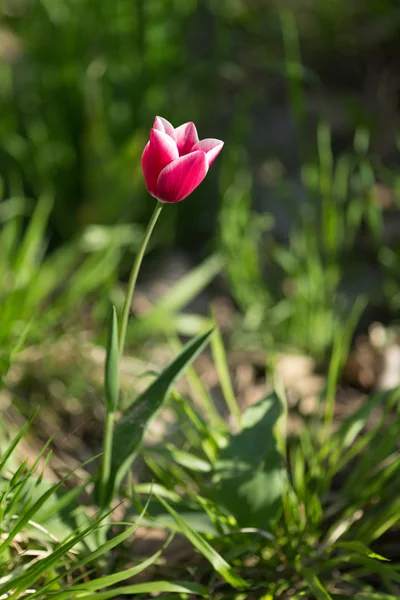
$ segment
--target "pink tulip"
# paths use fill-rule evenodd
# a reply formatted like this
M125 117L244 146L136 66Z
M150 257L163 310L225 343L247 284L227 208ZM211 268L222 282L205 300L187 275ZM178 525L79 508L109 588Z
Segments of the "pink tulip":
M142 159L142 165L146 186L149 193L162 202L171 203L180 202L190 195L206 176L209 168L223 147L224 143L216 139L206 139L199 141L195 125L191 121L175 128L165 119L157 116L150 133L150 139L143 152Z

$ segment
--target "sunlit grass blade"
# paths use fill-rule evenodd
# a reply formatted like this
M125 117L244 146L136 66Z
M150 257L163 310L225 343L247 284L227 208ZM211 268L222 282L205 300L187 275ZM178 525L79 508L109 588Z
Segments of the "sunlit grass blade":
M374 411L380 406L384 406L389 399L389 395L394 395L400 400L400 390L396 390L393 392L376 392L369 397L363 404L363 405L345 419L343 421L334 437L335 439L335 446L340 445L340 449L346 449L350 447L364 427Z
M311 593L316 600L332 600L332 596L330 594L323 585L319 579L316 573L310 568L305 568L305 567L300 570L308 586Z
M239 576L235 572L231 566L225 561L221 555L217 553L207 541L198 533L191 528L186 522L165 500L158 496L159 500L171 515L175 521L178 527L178 529L210 563L213 567L230 585L236 589L240 589L248 587L246 582Z
M35 265L38 258L38 253L44 240L44 234L53 204L54 200L51 194L45 193L39 199L36 205L35 210L31 218L28 229L25 235L14 266L17 286L23 285L31 277L35 270Z
M96 591L102 588L106 588L126 580L131 577L135 576L154 564L162 554L165 549L167 548L173 537L172 534L163 546L163 547L151 556L139 564L124 570L121 570L115 573L86 582L74 587L74 591L80 589L83 591Z
M394 582L398 584L400 583L400 573L398 572L398 568L394 567L389 563L384 562L359 554L353 553L349 561L350 562L357 564L365 568L367 573L371 574L375 573L381 576L383 580Z
M241 412L232 386L226 354L220 331L216 328L211 339L211 347L215 365L218 375L219 380L226 404L235 422L236 427L240 430L242 426Z
M18 476L23 474L24 469L28 464L28 459L26 459L14 474L10 482L10 488L12 488L13 482L16 481L19 488L12 493L11 498L6 507L5 513L12 514L16 505L17 507L20 496L25 492L28 485L31 485L34 480L36 470L40 461L45 455L52 440L49 439L38 454L34 462L23 477L22 479ZM50 460L51 452L49 452L45 461L45 465L47 465L47 461ZM36 479L36 485L41 481L42 473Z
M398 600L398 596L382 593L361 593L357 595L357 600ZM336 598L336 596L333 597Z
M4 453L0 461L0 472L2 472L6 465L9 459L12 455L15 449L31 425L36 416L39 409L37 408L33 414L27 422L23 425L9 445L7 449Z
M334 414L335 407L336 391L339 378L342 369L349 352L352 334L359 319L366 306L366 299L360 296L355 302L345 323L337 327L333 343L332 355L329 366L325 404L325 408L324 421L322 435L323 440L329 440Z
M225 441L226 424L222 421L222 427L218 429L209 425L207 421L187 401L185 397L181 397L179 394L175 393L174 398L176 405L176 411L179 420L188 421L198 433L200 441L199 442L204 453L212 465L217 457L219 447L223 445Z
M204 417L209 421L211 426L218 430L224 431L226 428L226 424L220 415L208 391L207 391L194 367L190 366L186 371L186 379L190 388L195 396L198 398L202 406L204 413ZM176 352L180 352L182 349L182 345L176 336L169 341L172 347ZM192 409L189 405L188 410Z
M353 541L351 542L339 542L335 544L336 547L351 551L367 557L383 561L387 561L390 560L376 553L369 548L361 542L357 541Z
M31 504L26 509L16 520L13 526L0 545L0 555L7 546L9 546L14 539L18 534L27 524L39 510L60 488L65 481L73 474L76 469L74 469L65 476L59 481L48 489L35 501ZM84 465L95 459L93 458L85 462Z
M107 514L95 519L94 519L90 526L86 528L77 530L63 542L58 545L49 555L35 563L31 564L28 568L21 573L13 575L10 579L0 585L0 593L4 594L13 591L8 597L13 598L24 592L30 586L34 585L44 574L49 572L51 568L57 566L62 559L67 555L69 551L92 532L93 532L100 523L102 519L105 519L109 515Z
M187 594L205 597L209 597L207 588L199 584L188 582L153 581L153 582L137 584L114 588L113 590L91 593L85 593L80 589L76 591L72 588L67 592L56 593L51 595L51 600L105 600L133 595L144 594L149 597L149 595L165 593L183 594Z
M61 574L58 574L52 579L47 578L47 584L30 597L33 599L37 596L41 596L44 591L52 589L54 584L61 580L72 575L78 571L85 572L82 567L93 565L100 559L104 559L115 548L123 544L128 538L132 536L142 520L143 516L146 512L150 500L148 500L142 512L134 524L128 527L124 531L108 540L106 540L102 543L94 550L88 554L82 554L79 558L76 557L71 567L63 570ZM105 524L101 523L102 517L97 520L94 525L100 529L104 527L108 530L109 524L106 518L111 514L111 510L104 518ZM95 530L88 528L89 535ZM127 577L138 573L132 572ZM120 524L113 522L114 527ZM76 578L73 583L78 584ZM137 566L140 569L143 563ZM104 580L102 587L106 586ZM102 534L99 538L105 538ZM164 550L164 545L160 551Z

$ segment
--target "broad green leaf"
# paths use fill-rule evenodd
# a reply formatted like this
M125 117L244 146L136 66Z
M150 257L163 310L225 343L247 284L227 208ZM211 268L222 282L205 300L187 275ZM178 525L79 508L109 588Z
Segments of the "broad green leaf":
M112 452L112 456L107 498L111 499L115 488L118 488L129 469L135 457L145 431L151 420L157 413L175 382L203 349L208 342L212 332L212 330L197 337L186 344L179 355L168 365L160 375L134 403L124 413L115 426Z
M301 571L304 578L310 590L314 597L318 600L332 600L332 597L322 584L317 575L309 568L303 568Z
M216 499L230 511L240 526L263 527L276 516L281 504L286 481L286 471L284 467L282 458L278 450L275 432L275 425L281 413L281 404L276 395L272 395L247 409L242 419L243 427L241 432L235 435L231 435L225 448L222 449L215 465L213 482Z
M117 410L118 404L118 396L119 380L118 376L119 368L118 330L118 323L116 310L113 305L110 322L107 347L107 354L105 364L105 399L106 409L109 414Z
M234 588L239 589L248 587L247 583L239 576L235 572L231 566L225 560L202 536L191 528L188 524L166 501L159 497L159 501L164 505L175 521L180 532L184 534L187 538L194 546L210 563L217 572Z

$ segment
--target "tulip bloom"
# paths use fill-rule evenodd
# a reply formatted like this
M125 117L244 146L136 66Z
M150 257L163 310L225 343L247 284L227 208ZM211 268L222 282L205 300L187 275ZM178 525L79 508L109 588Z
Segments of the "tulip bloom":
M145 148L142 157L142 165L146 186L149 193L161 202L171 203L180 202L190 195L206 176L209 168L223 147L223 142L216 139L206 139L199 141L195 125L191 121L175 128L165 119L157 116L150 133L150 139Z

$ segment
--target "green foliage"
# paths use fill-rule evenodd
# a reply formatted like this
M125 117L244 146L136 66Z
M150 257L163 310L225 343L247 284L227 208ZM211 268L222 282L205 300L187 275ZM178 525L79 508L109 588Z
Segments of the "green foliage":
M2 565L12 564L11 577L5 566L0 576L0 592L47 600L51 597L116 597L120 594L145 596L153 592L186 593L219 599L240 594L285 599L290 598L398 597L400 574L388 533L394 534L400 523L398 438L400 434L399 391L375 395L334 429L322 411L302 426L298 434L286 438L287 424L281 422L289 417L274 393L244 411L239 432L231 432L229 426L209 409L210 398L201 393L198 406L170 389L173 382L184 372L189 381L197 381L188 366L214 334L208 332L186 344L180 354L116 422L108 502L124 500L123 519L134 524L118 534L108 514L101 511L89 519L86 506L77 502L82 493L89 493L93 478L81 468L80 482L68 491L62 489L74 473L52 485L35 473L40 458L32 468L23 463L14 468L7 467L29 425L25 426L3 454L1 477L2 541L0 548ZM174 535L183 535L204 560L192 559L183 565L170 563L178 577L153 577L151 582L130 583L130 578L159 563L162 550L127 565L123 547L140 523L149 527L170 529ZM142 446L143 429L163 404L171 410L179 427L163 436L157 446ZM121 485L123 478L139 450L149 470L148 483ZM47 548L40 559L31 563L13 547L23 539L27 548ZM228 373L225 351L219 353L220 372ZM86 583L79 580L87 572Z
M184 534L193 545L211 564L215 571L221 575L226 582L230 584L234 588L246 588L247 586L246 582L235 573L232 568L207 542L201 535L191 528L185 520L164 500L160 498L162 504L172 516L176 523L179 531Z
M338 327L354 309L356 322L366 306L383 303L385 286L379 289L375 284L365 285L365 266L354 253L354 245L363 225L366 229L372 245L379 247L382 256L394 255L383 238L383 214L374 191L376 169L366 156L369 141L364 131L357 130L354 141L355 154L351 156L346 154L333 158L329 125L322 123L318 130L317 156L303 163L301 175L305 199L301 201L289 192L283 174L277 187L280 201L288 207L293 220L287 245L276 240L273 233L265 234L272 226L272 220L266 215L253 214L251 203L252 179L243 156L232 158L233 163L224 167L231 172L236 164L237 172L224 196L220 217L221 249L227 265L227 272L233 293L243 313L241 341L273 348L276 343L304 349L318 360L323 359L333 344ZM390 269L383 268L382 279L388 286L392 276Z
M247 584L246 593L281 599L290 597L337 598L399 593L400 572L389 539L386 547L384 535L397 530L400 520L397 488L399 463L396 442L399 432L399 394L397 390L389 394L376 394L362 407L351 413L335 431L323 412L303 424L298 434L282 438L283 454L278 450L277 427L282 435L287 429L278 398L273 395L250 407L242 416L242 430L238 433L228 433L225 427L208 418L207 404L202 408L188 407L188 400L175 393L168 406L176 413L179 428L163 448L146 448L141 452L154 477L154 484L136 486L136 494L148 499L148 525L164 526L184 534L223 577L227 584L216 594L216 576L203 563L196 566L196 577L204 579L210 576L209 593L217 598L229 597L229 585L236 587L214 564L209 546L203 547L204 536ZM209 452L208 436L216 442L215 453ZM185 447L184 457L179 448Z
M25 460L17 470L12 466L18 459L19 445L34 417L18 432L3 454L1 463L0 486L1 528L0 561L0 594L5 597L49 598L54 592L61 591L68 582L78 581L82 574L82 569L85 565L89 571L100 567L99 559L108 553L113 546L121 543L134 533L136 526L131 527L94 551L90 551L90 537L95 539L98 528L102 526L102 517L96 516L91 519L79 507L77 497L89 484L89 476L80 484L68 491L63 488L64 483L75 477L72 472L55 484L49 484L43 480L43 473L38 472L39 461L44 458L46 446L30 467ZM92 586L96 586L96 581L100 581L99 588L106 588L116 581L102 578L92 580ZM124 580L142 569L138 564L135 571L120 574L118 581ZM149 560L142 567L148 567Z
M8 186L17 178L24 183L24 191L37 197L45 190L57 197L51 223L60 238L68 238L90 223L107 224L146 217L148 209L140 165L140 157L155 114L165 115L177 125L184 120L196 119L204 110L203 100L192 93L199 75L193 68L189 49L184 48L182 43L196 9L196 2L174 0L172 10L169 2L161 3L156 0L115 1L67 0L61 4L50 0L19 3L17 8L8 1L0 9L3 24L1 34L5 41L0 63L1 95L0 135L2 140L1 166ZM175 218L171 213L162 238L168 240Z
M134 401L132 405L127 408L116 423L114 432L109 479L107 483L107 499L111 499L121 484L122 480L126 475L135 457L147 426L151 420L157 413L165 399L171 391L172 386L190 364L202 350L208 342L211 332L206 332L188 343L182 351L165 369L142 395Z
M225 351L221 335L218 329L216 329L211 340L211 346L214 360L218 375L219 380L226 404L229 410L231 415L234 419L238 428L241 429L242 425L242 419L240 409L236 401L231 380Z
M275 395L249 408L245 413L242 420L243 428L238 434L230 436L220 453L214 467L214 477L213 484L216 500L221 506L225 506L234 517L239 525L243 527L259 527L264 529L269 526L271 520L275 519L282 504L282 497L285 487L286 471L280 454L277 447L274 431L277 421L281 413L279 400Z
M83 307L83 303L94 293L109 292L115 282L123 247L128 244L136 245L136 229L127 227L124 237L119 235L119 226L85 232L65 246L51 253L46 253L48 243L47 228L53 199L48 195L43 195L32 211L27 227L25 214L33 207L27 199L12 197L0 201L3 219L0 235L0 273L2 284L0 291L0 309L2 316L0 326L0 365L3 379L20 349L28 342L40 341L52 334L60 334L60 318L78 321L77 302L79 302L78 313Z
M335 138L329 120L322 117L314 138L309 136L305 82L315 84L317 76L301 59L300 47L313 56L333 56L344 65L341 51L376 43L364 22L373 23L383 40L395 41L394 19L388 18L390 2L314 1L293 14L291 0L278 7L256 2L158 0L76 0L6 1L1 5L0 52L0 160L4 179L0 207L0 375L13 403L10 369L26 346L48 342L65 331L74 333L90 303L95 336L113 300L105 365L104 436L98 472L93 475L92 458L78 468L47 481L50 441L33 459L20 445L32 429L31 419L9 438L9 413L0 423L0 598L57 599L140 597L286 600L358 598L362 600L393 600L400 597L400 571L397 540L400 522L399 390L373 394L338 424L334 418L338 387L354 329L365 305L386 301L390 309L399 309L399 248L384 241L384 213L376 199L376 183L384 181L398 194L399 174L376 159L371 135L381 122L364 108L352 109L354 136L352 152L334 152ZM167 335L178 355L120 415L118 328L117 310L123 303L115 286L124 248L136 251L143 232L125 220L141 221L147 211L139 159L155 113L161 113L176 123L192 119L201 126L222 120L229 150L223 157L221 182L220 253L215 253L179 281L148 313L130 321L127 341L134 346ZM284 345L305 349L325 365L326 386L318 409L288 436L290 415L279 386L259 402L241 410L221 333L209 331L214 319L182 311L225 268L233 296L242 313L233 341L273 351ZM272 216L253 213L253 192L257 166L247 142L257 103L261 100L258 72L286 73L289 101L301 142L299 182L303 198L291 188L289 175L278 161L265 163L277 196L291 218L287 242L274 239ZM166 224L159 239L170 243L172 228L189 241L216 208L215 197L205 181L196 219L190 204L165 208ZM351 286L360 275L360 263L353 249L363 232L382 270L382 285L369 285L360 299ZM209 342L224 403L223 409L196 371L193 361ZM167 533L156 549L139 556L136 544L139 524ZM144 445L144 433L164 409L169 411L169 427L154 444ZM183 561L172 552L172 538L186 538ZM184 374L187 391L178 393L174 385ZM176 334L196 336L182 348ZM207 44L193 41L205 25ZM65 386L68 395L76 374L70 373Z

